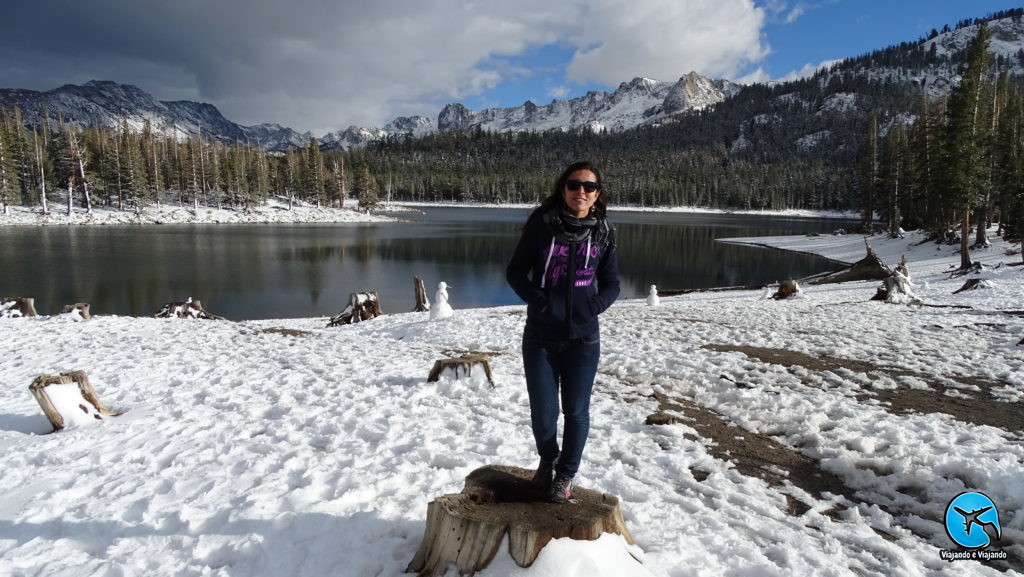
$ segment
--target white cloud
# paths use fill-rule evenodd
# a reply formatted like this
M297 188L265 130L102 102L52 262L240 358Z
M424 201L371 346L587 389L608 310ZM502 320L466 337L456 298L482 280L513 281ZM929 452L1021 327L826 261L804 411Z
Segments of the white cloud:
M674 80L693 69L706 76L733 78L744 68L766 57L767 47L760 36L765 20L764 10L747 0L722 0L715 2L680 2L676 0L650 0L640 3L615 0L592 0L589 4L585 24L575 29L571 39L579 48L569 67L569 79L578 82L595 81L610 86L638 75L663 80Z
M843 61L843 59L834 59L824 61L816 65L809 63L804 64L799 70L794 70L779 78L773 79L779 81L791 81L812 76L814 74L821 69L830 67Z
M556 42L576 52L570 62L555 66L566 75L549 81L616 85L637 75L671 81L692 70L708 76L731 78L764 58L768 49L761 36L765 12L750 0L682 2L678 0L564 0L520 0L514 3L426 0L255 2L248 0L178 0L174 2L140 3L135 0L15 2L0 20L0 86L45 89L95 78L135 84L161 99L190 99L213 103L231 120L244 124L274 122L320 134L352 124L383 124L400 115L433 114L442 102L484 95L507 80L531 74L508 60ZM551 94L562 98L570 93L561 87ZM22 66L3 64L16 59Z
M797 20L804 14L806 10L805 6L801 4L798 4L792 8L792 10L785 16L785 23L789 24L793 23Z
M567 97L570 93L570 88L565 86L558 86L552 88L548 90L548 94L551 98L558 99L562 99Z

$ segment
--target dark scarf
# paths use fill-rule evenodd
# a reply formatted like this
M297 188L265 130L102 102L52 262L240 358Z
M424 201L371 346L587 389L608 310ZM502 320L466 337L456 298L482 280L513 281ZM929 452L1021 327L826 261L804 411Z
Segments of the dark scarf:
M568 244L575 244L585 242L590 238L592 245L603 246L610 244L614 246L614 230L608 222L606 218L589 215L582 218L576 217L563 208L545 213L544 219L549 229L558 241Z

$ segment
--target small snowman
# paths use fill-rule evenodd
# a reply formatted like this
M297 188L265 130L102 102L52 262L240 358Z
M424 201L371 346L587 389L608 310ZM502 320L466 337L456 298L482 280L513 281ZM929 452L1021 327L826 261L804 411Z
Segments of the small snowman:
M448 301L448 295L447 291L448 285L443 281L438 284L438 289L436 293L433 305L430 309L430 320L436 320L451 317L453 314L453 310Z
M650 285L649 294L646 301L648 306L656 306L660 304L660 298L657 292L656 285Z

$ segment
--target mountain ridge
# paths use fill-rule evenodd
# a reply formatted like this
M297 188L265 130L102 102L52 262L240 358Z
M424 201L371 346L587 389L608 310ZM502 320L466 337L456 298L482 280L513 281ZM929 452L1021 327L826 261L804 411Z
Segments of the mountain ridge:
M20 107L24 123L31 128L41 126L48 112L52 123L58 114L70 122L85 126L98 125L114 128L125 124L132 131L142 131L147 124L157 133L182 139L199 134L227 143L242 142L278 153L303 147L315 138L323 150L346 150L391 137L406 135L419 136L433 132L479 130L505 132L585 129L616 132L643 126L656 126L682 113L706 109L737 95L744 87L726 80L715 80L691 72L670 83L641 77L620 84L614 91L591 91L580 97L539 105L529 100L520 106L472 110L457 102L447 103L433 119L423 115L400 117L382 127L352 126L317 137L271 122L246 127L228 120L213 104L183 100L159 101L139 87L110 80L91 80L81 85L67 84L45 92L16 88L0 89L0 108ZM876 61L875 55L883 55L892 47L845 60L831 68L842 73L866 74L900 83L920 83L932 97L947 92L956 82L955 59L973 36L973 24L900 45L928 50L939 63L922 71L909 72L903 68ZM992 52L1008 64L1016 75L1024 75L1024 24L1017 14L989 21L994 37ZM832 78L825 74L822 81L827 82Z

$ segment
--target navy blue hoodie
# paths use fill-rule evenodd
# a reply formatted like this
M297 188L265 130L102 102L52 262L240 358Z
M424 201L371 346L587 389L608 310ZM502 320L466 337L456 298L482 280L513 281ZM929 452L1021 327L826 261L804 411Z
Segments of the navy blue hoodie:
M521 236L506 270L507 282L527 304L526 330L539 331L553 339L575 339L593 335L599 331L598 315L606 310L619 296L620 286L614 230L605 218L599 218L589 235L558 234L568 225L557 210L528 219ZM580 228L567 232L579 234Z

